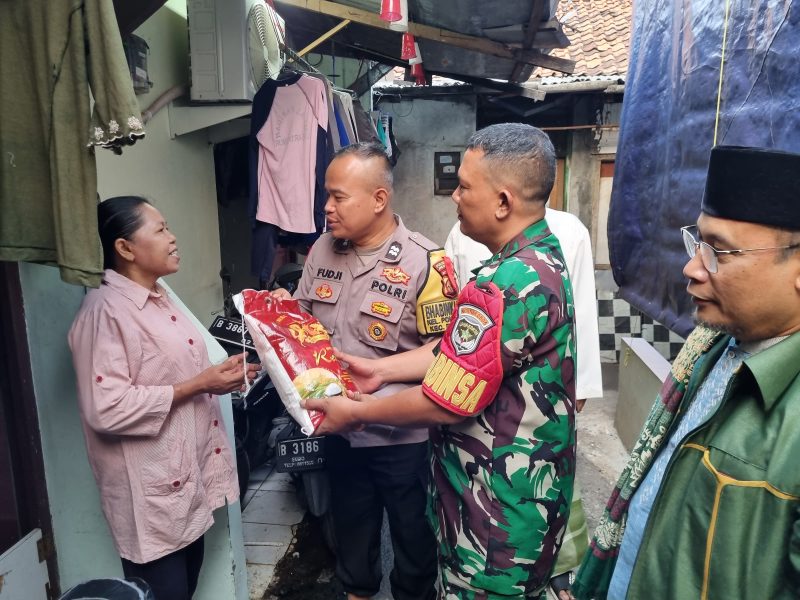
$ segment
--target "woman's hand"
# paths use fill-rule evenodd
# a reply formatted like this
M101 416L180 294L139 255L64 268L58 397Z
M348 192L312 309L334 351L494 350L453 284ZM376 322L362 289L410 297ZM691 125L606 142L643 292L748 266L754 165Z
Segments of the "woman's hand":
M334 347L334 353L337 359L346 364L346 368L353 378L359 389L362 393L367 394L375 391L381 387L384 382L377 367L377 360L358 357L341 351Z
M207 375L205 392L217 395L225 394L240 389L244 386L243 379L245 372L243 365L246 359L246 353L232 356L222 363L208 368L200 376ZM260 364L255 364L247 363L246 372L248 383L252 383L260 370Z
M199 394L207 393L217 395L222 395L242 388L246 369L243 365L246 359L246 352L231 357L222 363L208 368L191 380L174 386L173 402L183 400ZM246 370L247 380L251 383L261 369L260 364L247 363Z

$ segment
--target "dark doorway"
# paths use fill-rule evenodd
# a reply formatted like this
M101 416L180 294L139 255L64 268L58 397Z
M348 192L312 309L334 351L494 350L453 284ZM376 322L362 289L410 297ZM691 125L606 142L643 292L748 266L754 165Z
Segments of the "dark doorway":
M38 421L37 410L32 379L22 294L17 263L0 262L0 479L3 483L0 487L0 553L4 552L34 529L42 529L40 555L47 559L52 593L58 595L56 564Z

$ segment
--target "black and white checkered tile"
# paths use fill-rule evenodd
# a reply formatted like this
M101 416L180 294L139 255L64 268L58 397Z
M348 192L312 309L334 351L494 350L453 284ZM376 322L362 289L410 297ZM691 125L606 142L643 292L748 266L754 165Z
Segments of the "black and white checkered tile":
M685 340L665 327L640 312L625 301L614 297L614 293L599 293L598 304L599 333L601 361L606 362L618 362L620 349L620 340L624 337L642 337L654 346L657 351L669 361L673 360L682 346Z

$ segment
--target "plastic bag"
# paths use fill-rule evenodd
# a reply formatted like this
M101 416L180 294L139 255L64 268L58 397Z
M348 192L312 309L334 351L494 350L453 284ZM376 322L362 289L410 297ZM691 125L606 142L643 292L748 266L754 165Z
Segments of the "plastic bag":
M304 434L311 435L324 418L324 414L317 411L307 411L299 405L301 399L343 395L345 390L356 391L356 386L350 375L341 365L334 355L328 333L317 319L302 310L296 300L274 300L268 291L244 290L233 298L235 306L244 317L244 321L252 338L263 367L267 370L278 393L291 416L296 420Z

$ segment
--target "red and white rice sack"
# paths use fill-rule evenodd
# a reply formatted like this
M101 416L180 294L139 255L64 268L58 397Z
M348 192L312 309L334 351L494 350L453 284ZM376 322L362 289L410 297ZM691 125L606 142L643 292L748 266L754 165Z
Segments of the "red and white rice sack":
M263 367L268 373L290 415L296 420L304 434L311 435L324 418L324 414L317 411L307 411L300 404L301 399L343 395L346 390L357 391L356 387L350 375L341 365L334 355L328 333L318 320L302 310L296 300L274 300L268 291L257 291L247 289L234 296L234 304L241 314L252 338Z

